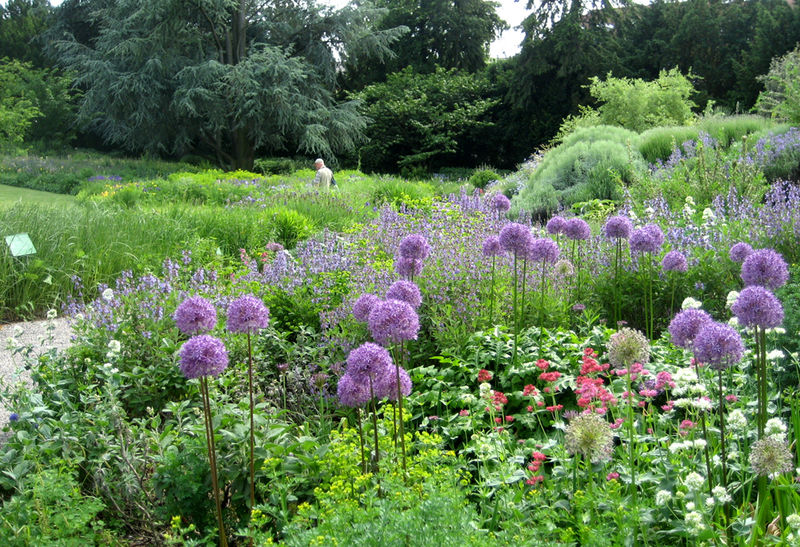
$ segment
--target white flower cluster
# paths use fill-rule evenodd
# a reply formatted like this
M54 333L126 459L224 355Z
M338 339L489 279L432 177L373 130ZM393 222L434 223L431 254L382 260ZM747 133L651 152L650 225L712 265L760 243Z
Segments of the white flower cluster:
M691 511L685 514L685 522L690 532L697 534L703 531L706 527L703 521L702 515L695 511Z
M719 485L712 488L712 493L717 500L721 503L728 503L732 501L732 498L725 488Z
M727 420L727 424L729 429L733 432L741 432L746 430L748 426L748 421L742 410L738 409L733 409L728 413Z
M726 301L726 307L729 308L735 303L738 298L740 293L737 291L731 291L727 294Z
M693 217L696 212L695 206L695 202L691 196L686 196L685 203L682 212L684 217L686 221L691 221Z
M686 475L683 482L686 487L691 491L696 491L701 489L705 481L704 477L698 473L693 471Z
M712 410L713 406L711 401L712 400L700 397L695 398L682 398L674 400L674 406L678 408L694 408L700 410L707 411Z
M766 422L764 434L766 436L772 436L776 437L782 441L785 441L785 436L787 429L787 427L781 419L776 417L770 419Z
M675 386L672 390L672 394L679 396L690 394L702 395L707 393L707 390L704 384L700 383L694 369L687 367L683 367L674 372L672 376Z
M660 490L656 492L655 501L656 505L661 506L665 505L672 499L672 495L670 491L666 490Z
M106 357L108 359L113 359L120 355L121 349L121 343L118 341L113 339L109 341L108 346L109 351L107 352Z
M692 309L698 309L702 307L702 302L691 297L686 297L683 301L681 305L681 310Z
M694 449L703 449L707 444L704 439L697 439L693 441L691 440L680 441L670 444L669 448L670 452L674 454L682 451Z

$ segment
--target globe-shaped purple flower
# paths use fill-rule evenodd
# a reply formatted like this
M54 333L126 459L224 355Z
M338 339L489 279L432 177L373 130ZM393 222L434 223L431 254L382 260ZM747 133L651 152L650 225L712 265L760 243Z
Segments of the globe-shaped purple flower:
M420 234L412 234L406 237L399 243L399 254L401 258L409 258L419 260L424 260L430 254L430 246L426 238Z
M628 239L630 236L633 228L631 222L627 217L620 215L609 217L603 227L603 234L610 239Z
M667 253L662 260L662 267L664 271L686 272L688 268L686 257L679 251L674 250Z
M368 320L368 327L374 339L381 344L386 345L392 343L396 343L407 340L417 339L419 328L419 319L417 314L408 302L396 300L386 300L376 304L370 313Z
M663 243L664 237L659 227L651 224L639 229L632 231L630 238L630 247L632 251L636 252L653 254L658 252Z
M224 343L218 338L208 335L196 335L185 342L179 352L179 368L187 379L192 379L204 376L218 376L228 365L228 355Z
M691 349L695 339L700 329L707 324L713 322L712 317L705 311L698 309L687 309L678 313L669 324L668 328L673 344L688 350Z
M753 252L746 258L742 265L741 272L741 276L746 285L759 285L773 290L782 286L786 283L789 277L788 267L782 256L772 249L761 249Z
M577 217L573 217L566 221L566 224L563 232L568 239L575 240L588 240L591 236L591 229L587 222Z
M341 405L355 408L360 407L367 403L370 398L368 382L361 382L356 380L349 374L344 374L339 380L337 387L337 395Z
M529 229L524 225L517 223L509 223L502 228L499 235L499 241L503 250L513 253L518 256L524 256L533 238Z
M394 401L398 400L397 393L397 372L393 364L386 374L381 375L376 387L375 392L377 398L385 398ZM404 397L408 396L411 392L412 388L412 382L408 373L404 368L400 367L399 370L401 392Z
M559 249L556 243L552 240L548 238L537 238L532 241L526 256L527 259L534 262L542 262L552 264L558 260L559 254Z
M174 312L173 317L179 330L185 334L191 336L203 332L207 332L211 330L216 326L217 320L217 313L215 308L209 301L199 295L185 299Z
M367 322L369 314L376 303L380 301L378 297L369 293L365 293L358 298L353 305L353 314L356 320L363 322Z
M229 305L228 310L227 328L229 332L240 333L247 333L254 334L268 326L269 320L269 310L264 304L262 300L250 295L246 295L235 300Z
M729 256L732 261L739 263L743 263L748 256L753 253L753 248L748 244L744 242L739 242L730 247Z
M410 281L402 280L398 280L387 290L386 299L393 299L402 301L408 303L415 309L420 306L422 299L420 290L416 284Z
M371 377L374 385L379 376L383 375L387 367L392 367L393 365L391 357L388 351L383 347L371 342L367 342L350 352L346 360L347 364L345 375L350 375L355 381L362 382L368 382Z
M743 289L731 309L742 326L749 327L773 328L778 326L784 321L784 310L778 298L771 292L765 288L757 285L751 285Z
M712 321L704 325L698 332L693 345L695 359L710 366L715 369L724 369L741 360L744 352L744 346L740 335L735 329L725 324Z
M423 266L423 261L420 259L400 257L395 260L395 271L401 276L407 278L412 278L417 276L421 273Z
M565 229L566 225L566 221L561 215L557 215L548 220L546 226L546 230L548 233L553 235L563 233Z
M505 195L501 193L497 193L492 196L490 203L491 208L500 213L504 213L510 209L510 201Z
M496 256L501 256L504 254L498 237L493 235L488 237L487 237L483 244L482 250L485 257Z

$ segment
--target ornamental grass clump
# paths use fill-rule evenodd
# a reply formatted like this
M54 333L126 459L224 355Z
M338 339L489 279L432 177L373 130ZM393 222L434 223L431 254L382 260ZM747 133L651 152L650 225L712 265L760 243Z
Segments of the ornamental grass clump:
M615 242L614 268L614 325L618 325L621 318L621 306L619 286L619 271L622 260L622 252L623 242L628 240L633 229L631 221L627 217L620 215L609 217L604 225L602 231L605 237Z
M180 369L187 379L199 378L204 411L208 457L211 470L212 486L219 529L220 545L227 546L227 540L222 515L221 493L217 476L217 465L213 425L210 406L210 399L207 380L207 376L218 376L228 365L228 355L224 343L217 338L207 335L197 335L185 342L179 351Z
M262 329L267 328L269 321L269 310L261 300L252 295L245 295L234 300L229 306L227 312L227 330L232 333L246 333L248 349L248 379L250 434L249 459L250 481L250 504L251 511L255 506L255 493L254 438L255 434L254 417L254 411L253 368L251 335L258 333Z

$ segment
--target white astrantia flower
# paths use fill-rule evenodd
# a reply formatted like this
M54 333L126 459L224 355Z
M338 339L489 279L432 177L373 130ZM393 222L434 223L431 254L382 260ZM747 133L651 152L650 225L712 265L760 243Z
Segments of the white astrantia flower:
M109 350L114 353L119 353L121 350L121 343L117 340L113 339L109 341L108 346Z
M785 355L782 350L776 349L772 349L774 350L769 351L766 356L767 360L768 360L772 361L781 359L785 357Z
M738 409L733 409L728 414L727 421L729 429L734 432L739 432L743 431L747 428L748 424L747 419L742 410Z
M698 449L702 449L706 447L707 443L705 439L695 439L693 445L694 443L694 448Z
M795 529L800 529L800 516L796 513L792 513L794 514L791 514L786 517L786 521L789 526Z
M106 288L102 293L102 298L108 301L112 299L114 294L114 291L110 288Z
M734 316L730 318L727 322L729 326L736 328L739 326L739 321L737 317Z
M773 327L775 328L766 329L765 332L767 334L777 334L781 335L786 333L786 330L782 327Z
M701 489L705 481L704 477L698 473L693 471L687 474L683 481L685 486L690 490L695 491Z
M681 305L681 310L692 309L698 309L702 307L702 302L691 297L686 297L683 301Z
M689 511L694 511L696 507L695 503L691 501L686 503L686 509Z
M710 497L706 497L705 502L706 507L711 508L715 505L715 499L716 498L708 496Z
M667 490L659 490L656 494L655 499L655 503L660 506L665 505L672 499L672 493Z
M678 441L680 442L674 442L669 445L669 448L670 452L674 454L684 450L687 448L686 443Z
M735 303L738 298L740 293L737 291L731 291L727 294L726 301L726 307L729 308Z
M695 534L700 532L705 529L705 525L703 523L701 514L695 511L689 511L685 516L685 522L690 531Z
M782 440L785 440L785 434L788 428L780 418L775 417L767 420L765 427L764 436L773 436L777 437Z
M51 320L56 318L57 316L57 312L55 309L51 309L47 311L47 315L46 316L48 320Z
M83 321L85 318L84 314L82 313L78 313L73 317L78 321Z
M728 503L732 501L732 499L730 495L724 487L719 485L712 488L712 493L717 500L721 503Z

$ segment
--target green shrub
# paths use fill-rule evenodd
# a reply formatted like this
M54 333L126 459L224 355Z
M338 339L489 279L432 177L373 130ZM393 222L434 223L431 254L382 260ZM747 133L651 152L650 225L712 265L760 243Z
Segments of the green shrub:
M484 189L490 182L500 180L501 177L491 169L481 169L476 171L469 177L469 182L474 188Z
M780 58L775 58L771 61L769 73L759 78L764 84L765 88L759 96L755 106L758 111L777 119L783 120L795 125L800 124L800 45Z
M315 231L313 223L307 216L294 210L282 208L271 211L271 224L273 228L273 240L279 242L287 249L293 249L299 241L307 238Z
M301 163L291 158L259 158L254 160L254 164L253 168L255 172L264 175L284 175L293 173L295 171L304 167Z
M739 141L747 135L768 129L773 127L774 123L764 117L755 115L739 115L735 116L712 116L699 120L696 126L700 131L704 131L717 141L719 146L726 148Z

